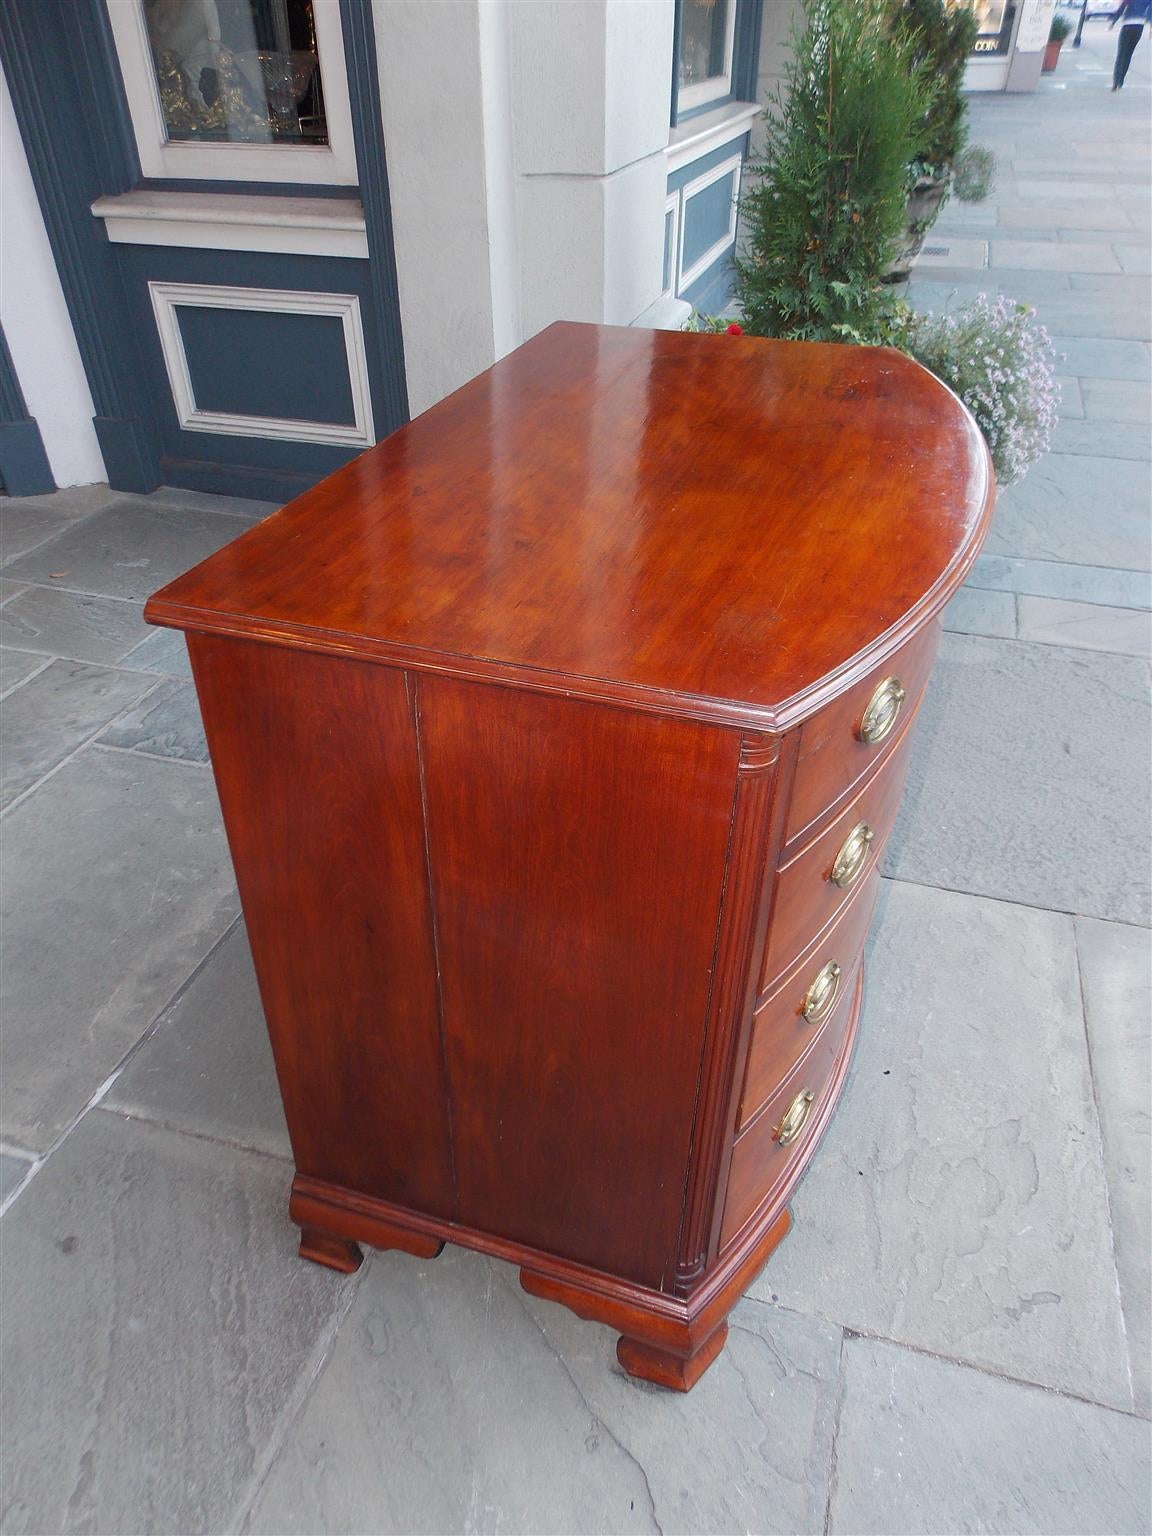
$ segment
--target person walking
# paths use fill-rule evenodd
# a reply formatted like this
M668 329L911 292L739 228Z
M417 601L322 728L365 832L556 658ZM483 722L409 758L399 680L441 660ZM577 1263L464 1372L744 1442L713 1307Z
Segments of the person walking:
M1133 55L1145 27L1152 22L1152 0L1122 0L1110 24L1110 30L1119 22L1123 22L1119 39L1113 74L1112 90L1117 91L1122 87Z

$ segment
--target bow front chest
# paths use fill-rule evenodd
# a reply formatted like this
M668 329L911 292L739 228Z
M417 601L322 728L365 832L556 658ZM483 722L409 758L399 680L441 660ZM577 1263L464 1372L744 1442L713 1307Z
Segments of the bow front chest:
M984 442L962 405L925 370L889 350L559 324L152 597L149 620L185 629L297 1165L290 1203L304 1257L345 1270L360 1263L360 1243L430 1256L451 1240L518 1263L525 1288L620 1330L619 1359L632 1374L687 1390L724 1346L727 1313L788 1227L787 1201L831 1114L850 1060L880 857L899 802L911 727L932 668L941 611L977 554L991 510L992 478Z

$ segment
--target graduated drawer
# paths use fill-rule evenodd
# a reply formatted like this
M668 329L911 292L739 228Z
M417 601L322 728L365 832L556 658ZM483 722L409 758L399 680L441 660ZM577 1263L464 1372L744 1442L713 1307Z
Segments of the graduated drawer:
M898 808L907 767L907 741L906 737L824 832L779 868L758 991L761 996L843 909L855 890L875 868Z
M824 1121L825 1098L842 1043L851 1008L839 1010L835 1028L826 1029L772 1098L738 1136L733 1149L720 1236L721 1250L727 1245L808 1148L817 1126Z
M799 752L785 834L785 845L797 840L894 746L914 712L932 669L939 638L939 625L934 621L881 666L818 713L801 728ZM903 696L896 703L895 690Z
M765 1105L812 1044L826 1030L836 1031L855 985L856 975L874 908L879 876L874 869L816 948L792 969L754 1015L738 1123L741 1130Z

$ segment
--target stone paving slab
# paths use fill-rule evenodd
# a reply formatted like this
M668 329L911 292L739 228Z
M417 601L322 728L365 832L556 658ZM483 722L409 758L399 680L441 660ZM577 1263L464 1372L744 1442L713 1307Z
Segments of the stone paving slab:
M1129 274L1152 274L1152 253L1145 242L1135 242L1130 246L1117 244L1117 256L1123 271Z
M31 1161L11 1153L0 1153L0 1204L5 1200L17 1189L31 1165Z
M614 1360L615 1334L522 1293L513 1268L449 1247L439 1259L423 1262L395 1254L374 1256L330 1361L277 1459L245 1528L250 1533L420 1532L817 1531L823 1529L837 1392L840 1331L814 1320L778 1315L748 1302L736 1309L726 1350L689 1395L672 1394L628 1381Z
M111 490L105 482L86 485L69 487L43 495L23 497L4 497L2 504L3 508L11 511L50 513L74 520L87 516L91 513L99 510L121 494Z
M1148 923L1152 915L1146 883L1137 872L1149 868L1150 797L1147 767L1150 735L1147 666L1134 658L968 635L946 634L912 742L908 786L885 857L886 872L899 879L1114 920Z
M49 545L15 559L7 568L10 577L58 585L69 590L117 598L143 600L156 589L243 533L247 525L243 520L229 514L188 508L181 503L152 502L144 498L121 498L56 536Z
M155 684L145 675L122 672L78 662L55 660L8 695L4 705L4 736L0 767L0 804L7 806Z
M1019 638L1040 643L1057 644L1147 658L1152 657L1152 617L1147 613L1125 608L1115 608L1042 597L1023 596L1018 599Z
M1002 556L982 555L976 561L969 578L971 586L1043 596L1058 597L1110 606L1148 609L1152 604L1152 581L1147 573L1087 565L1081 566L1038 560L1010 559Z
M1152 1046L1149 1039L1149 1021L1152 1017L1152 938L1146 930L1078 917L1075 926L1090 1053L1096 1084L1122 1302L1132 1365L1135 1403L1144 1414L1152 1414L1152 1211L1152 1117L1148 1089L1152 1076Z
M238 903L210 771L89 746L5 817L2 921L7 953L2 978L0 1069L3 1088L1 1133L13 1145L41 1153L51 1146L238 915Z
M1140 570L1152 570L1152 490L1143 474L1133 472L1129 464L1097 456L1083 455L1060 458L1047 457L1031 468L1023 480L999 493L991 531L985 546L985 554Z
M8 567L12 561L53 539L71 525L73 518L35 506L29 507L5 501L0 501L0 566Z
M133 1116L289 1159L292 1155L270 1045L245 931L241 923L227 935L165 1014L111 1088L105 1102L110 1107Z
M1041 206L1035 205L1001 207L997 214L997 224L1002 229L1015 231L1029 231L1037 227L1060 228L1077 231L1123 232L1133 230L1133 223L1127 211L1119 204L1100 204L1090 207L1054 203ZM1065 185L1061 195L1067 196L1070 189Z
M979 282L971 271L956 269L932 272L933 282L918 279L909 286L909 299L919 311L953 311L974 300L981 293L1003 293L1015 301L1027 303L1050 332L1066 337L1146 340L1152 332L1152 310L1146 297L1108 305L1099 303L1099 296L1074 290L1068 285L1077 274L988 271Z
M992 268L1022 270L1084 271L1101 273L1124 270L1119 255L1111 244L1096 242L1045 242L1001 239L990 242L989 264Z
M179 487L162 486L153 492L142 495L113 492L113 497L146 506L163 505L186 509L193 512L202 511L236 517L248 522L260 521L279 509L284 503L195 491Z
M263 1470L280 1421L291 1412L314 1373L350 1291L350 1281L298 1259L286 1211L287 1181L283 1165L94 1110L34 1177L6 1214L2 1255L5 1304L0 1313L0 1389L4 1398L3 1484L5 1532L208 1533L235 1528L236 1513Z
M41 497L0 497L0 566L48 541L73 523L106 505L112 496L106 484L73 488Z
M1077 184L1076 193L1077 202L1089 205L1099 203L1116 204L1122 195L1131 197L1134 190L1141 190L1138 181L1129 181L1123 189L1111 182L1092 179ZM1067 192L1067 183L1060 179L1023 179L1016 182L1013 190L1016 198L1041 202L1058 202Z
M1085 413L1078 377L1064 374L1057 374L1056 382L1060 392L1059 419L1084 419Z
M0 695L5 694L36 672L46 667L49 663L49 658L42 654L27 653L2 646L0 650Z
M1091 295L1127 306L1134 303L1149 306L1148 285L1137 277L1127 276L1103 276L1092 274L1071 274L1068 280L1070 288L1074 293Z
M1064 354L1061 365L1067 373L1099 379L1114 379L1147 381L1152 370L1152 350L1146 342L1124 340L1054 336L1053 341L1057 351Z
M192 676L188 649L183 633L177 630L149 628L149 634L124 659L123 665L132 668L188 678Z
M49 653L58 657L114 666L149 632L135 604L30 585L0 608L0 645Z
M1152 456L1152 435L1138 424L1064 419L1058 422L1052 437L1052 451L1056 454L1103 456L1126 460L1147 462Z
M1149 1479L1147 1426L1134 1418L867 1339L850 1338L844 1348L845 1389L837 1446L836 1480L827 1532L849 1536L955 1536L959 1533L1028 1533L1032 1536L1137 1536L1148 1531Z
M840 1107L793 1202L794 1228L751 1289L755 1296L836 1324L1127 1409L1132 1401L1108 1215L1103 1159L1081 1010L1072 920L1059 914L897 883L886 886L872 942L856 1059Z
M190 681L167 676L160 684L134 707L124 712L98 739L101 744L145 753L153 756L203 764L210 760L195 689Z
M1129 188L1142 186L1144 179L1139 166L1119 164L1116 158L1089 158L1074 146L1062 145L1060 171L1063 188L1062 197L1077 191L1084 183L1111 181L1122 196L1126 196ZM1012 156L1007 163L1008 172L1015 177L1031 180L1043 179L1051 173L1053 162L1024 156Z
M983 590L975 587L967 586L960 589L946 608L943 617L943 629L955 632L1012 638L1016 635L1016 596L1009 592Z
M1152 415L1152 392L1148 384L1125 380L1084 378L1081 384L1087 418L1119 422L1131 423L1146 434Z

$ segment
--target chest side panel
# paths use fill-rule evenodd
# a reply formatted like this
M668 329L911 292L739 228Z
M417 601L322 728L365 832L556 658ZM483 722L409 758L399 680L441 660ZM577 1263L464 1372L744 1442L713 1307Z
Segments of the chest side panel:
M701 1065L731 824L739 741L732 732L473 683L421 679L419 710L461 1221L661 1289L671 1289Z
M305 1174L447 1218L452 1212L452 1178L414 720L402 671L247 642L190 636L194 670L298 1169Z

